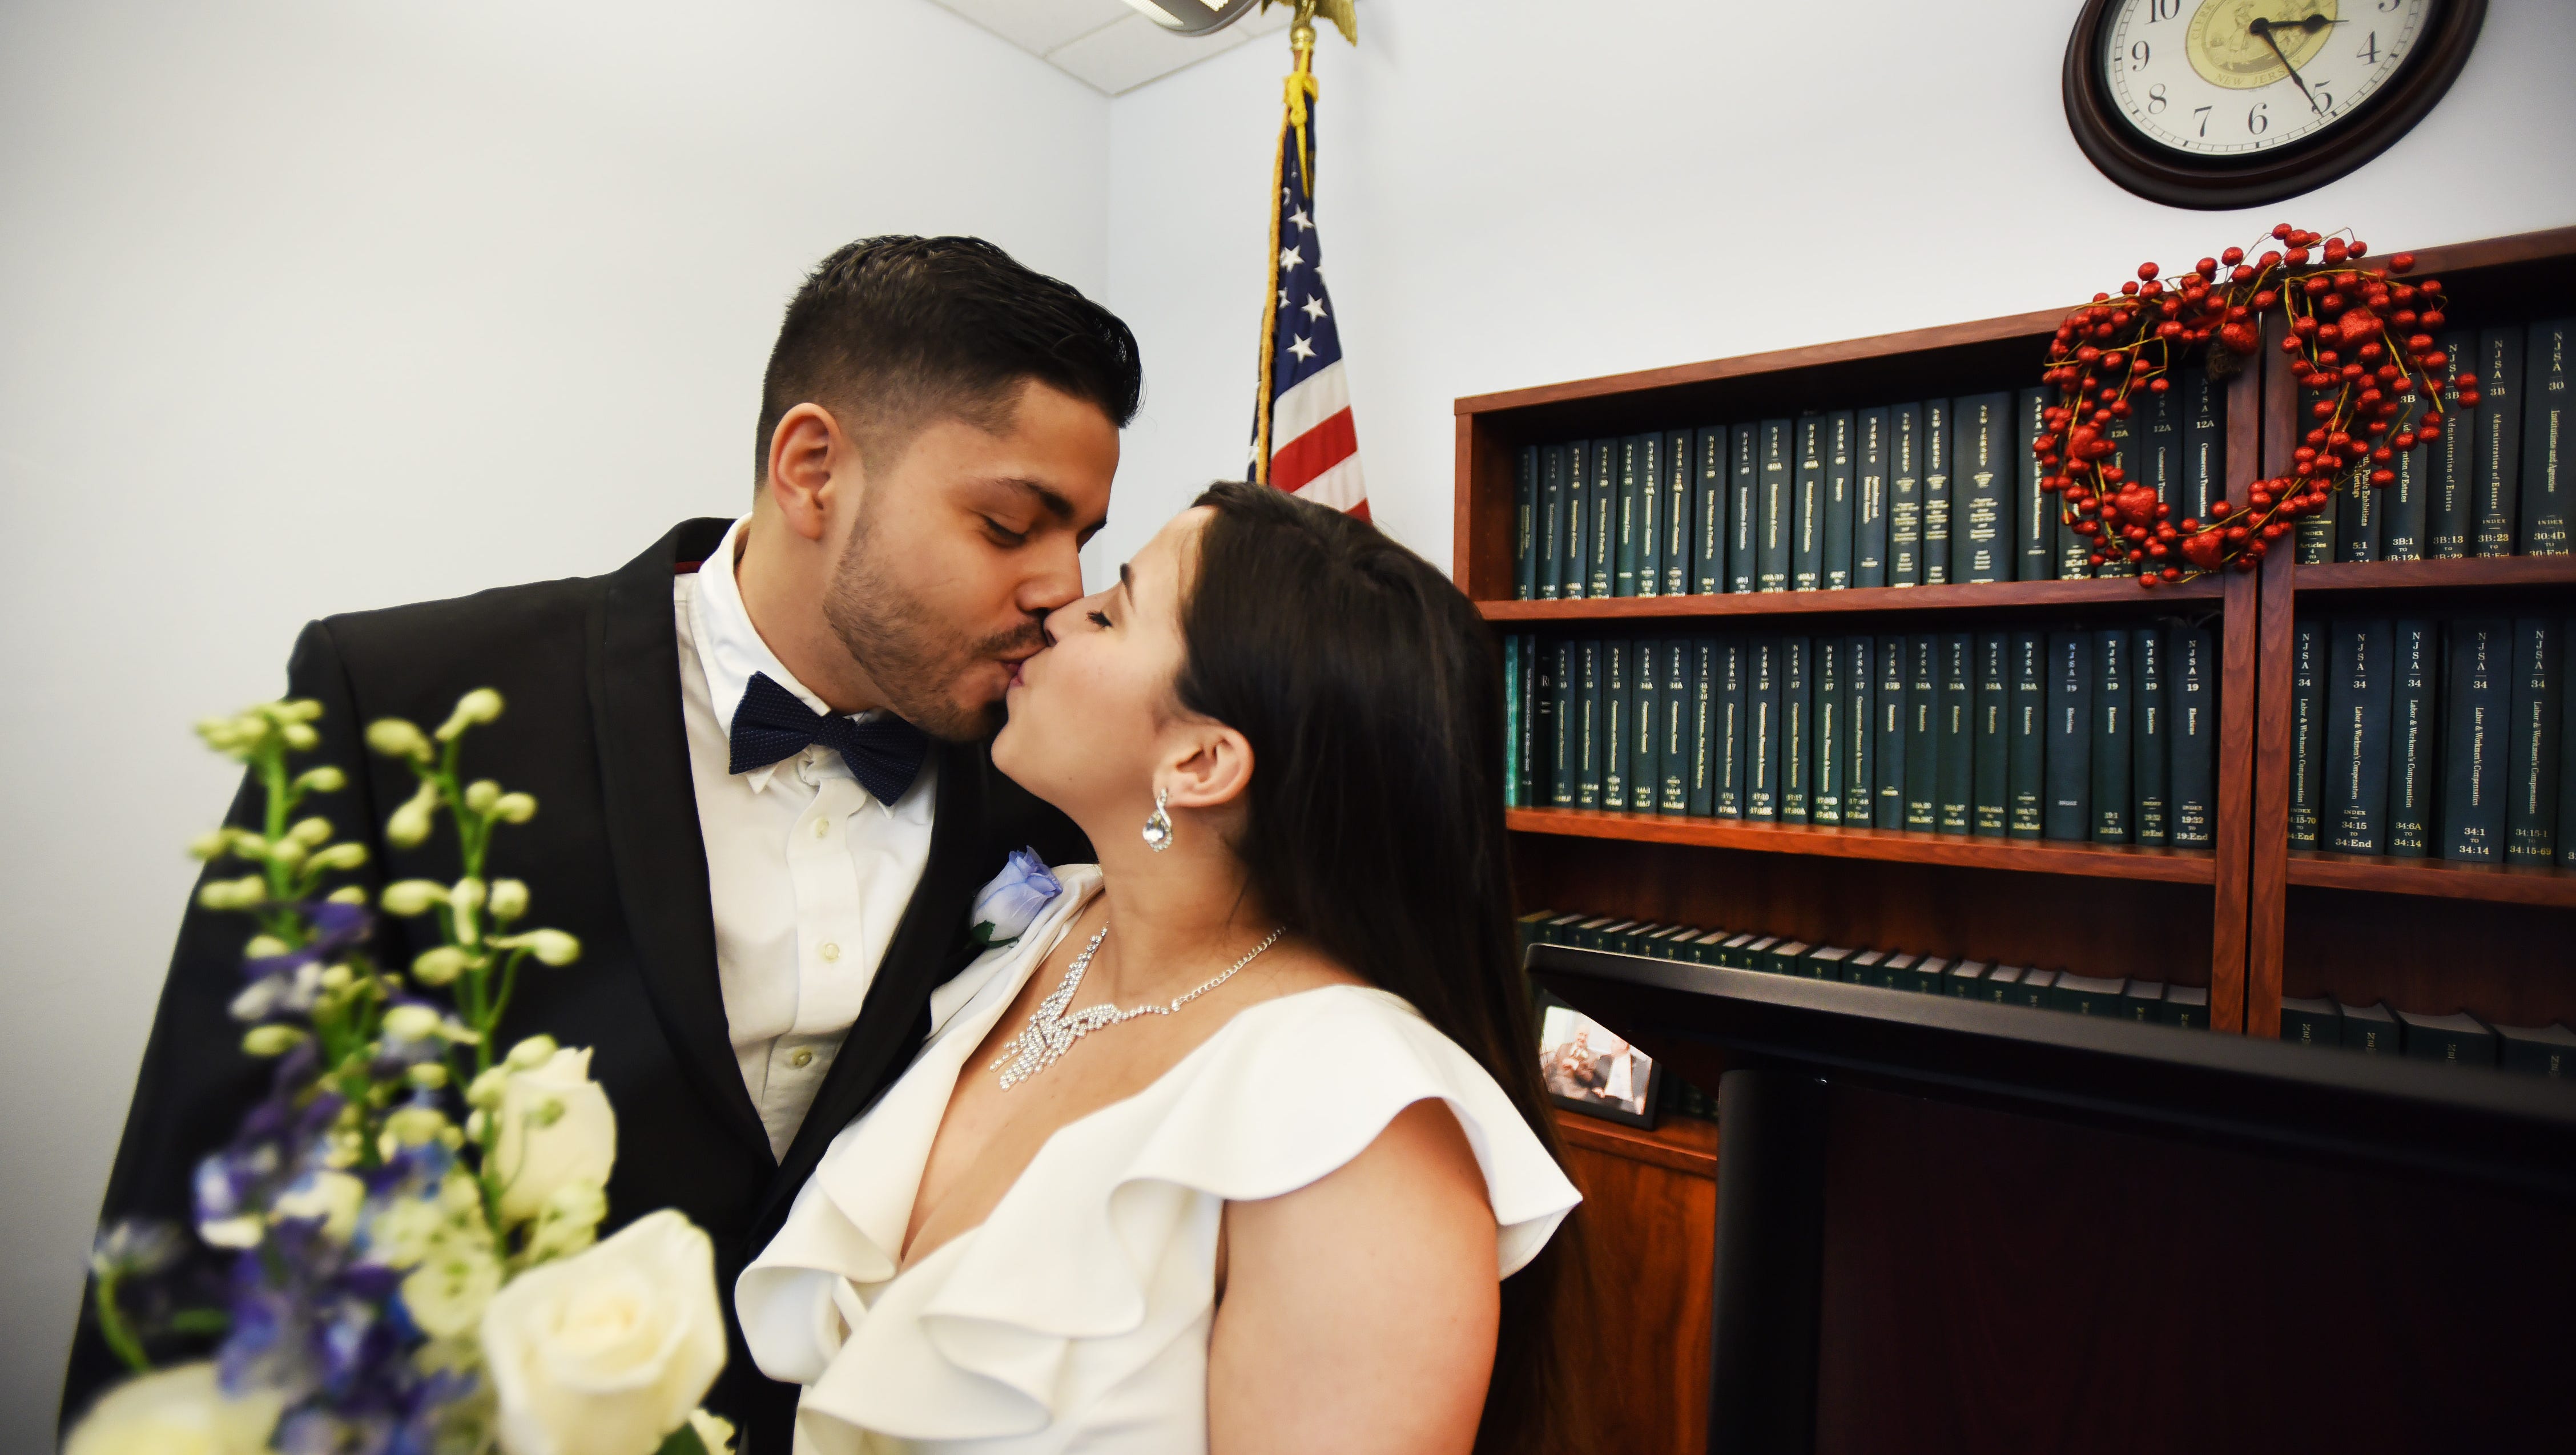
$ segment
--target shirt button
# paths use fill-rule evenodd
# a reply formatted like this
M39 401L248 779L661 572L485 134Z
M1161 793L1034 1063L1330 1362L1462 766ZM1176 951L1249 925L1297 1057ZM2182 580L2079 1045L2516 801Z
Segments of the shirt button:
M830 831L830 825L828 819L819 818L814 821L812 830L813 836L819 839L827 837Z
M825 942L818 947L819 956L826 962L836 962L842 952L836 942Z
M811 1064L814 1058L814 1052L809 1048L800 1048L789 1057L791 1066L801 1069Z

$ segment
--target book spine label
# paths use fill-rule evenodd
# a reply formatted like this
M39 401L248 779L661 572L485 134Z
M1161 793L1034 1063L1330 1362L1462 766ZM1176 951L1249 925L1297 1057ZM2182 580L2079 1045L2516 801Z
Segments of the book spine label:
M1517 804L1523 807L1546 807L1553 799L1554 703L1553 645L1532 634L1522 636L1518 677L1519 698Z
M1541 558L1536 584L1536 599L1556 599L1560 598L1565 559L1565 532L1564 483L1566 446L1550 445L1542 451L1538 550Z
M2556 618L2521 618L2513 621L2513 657L2509 699L2508 797L2506 819L2505 858L2512 862L2546 865L2557 859L2559 742L2564 696L2564 623Z
M1823 501L1827 428L1824 417L1811 415L1796 421L1792 516L1790 589L1809 592L1821 588L1824 538Z
M2442 430L2432 449L2432 487L2429 498L2432 521L2430 556L2439 560L2467 557L2474 513L2478 430L2476 406L2461 406L2459 376L2476 373L2477 334L2465 330L2445 332L2436 338L2443 355Z
M2386 487L2373 486L2364 475L2349 475L2334 490L2335 537L2333 559L2339 562L2369 563L2381 558L2382 512Z
M1731 460L1727 513L1726 590L1733 593L1757 591L1762 489L1763 442L1767 431L1759 426L1745 425L1732 428L1728 437Z
M1604 751L1601 728L1603 642L1589 638L1580 644L1575 707L1579 717L1577 724L1577 773L1576 808L1597 810L1602 804L1602 774Z
M2178 520L2207 521L2212 504L2225 496L2224 385L2212 379L2205 368L2191 367L2175 375L2181 399L2182 437L2182 498L2174 513Z
M1620 463L1623 452L1618 440L1600 440L1593 442L1592 480L1588 491L1589 533L1588 595L1594 599L1611 597L1619 545Z
M1688 744L1689 773L1685 813L1699 817L1713 817L1718 776L1716 752L1720 687L1716 638L1700 637L1689 641L1690 669Z
M1980 583L2012 580L2018 550L2012 514L2016 476L2009 452L2012 435L2012 394L1996 393L1959 398L1955 403L1951 486L1953 498L1950 581Z
M2444 675L2443 785L2439 800L2443 858L2459 862L2502 862L2505 819L2506 720L2510 671L2510 622L2472 618L2448 623Z
M2008 833L2010 736L2010 636L2003 632L1989 632L1976 635L1973 646L1975 673L1974 693L1971 822L1975 834L2000 837Z
M2396 479L2383 489L2379 506L2380 558L2388 560L2421 560L2427 552L2429 459L2433 446L2420 442L2407 450L2394 452L2389 466Z
M1811 806L1812 715L1810 638L1792 635L1780 639L1779 718L1781 737L1776 761L1779 783L1779 817L1782 822L1808 823Z
M1716 594L1726 590L1727 504L1730 473L1729 435L1725 426L1700 428L1695 437L1696 476L1692 519L1695 523L1691 591L1698 594Z
M1936 829L1942 833L1965 834L1973 831L1975 708L1975 639L1972 633L1951 632L1938 635L1939 669L1937 711Z
M2008 835L2017 838L2039 838L2043 834L2045 793L2046 637L2041 631L2023 630L2010 633L2008 648L2011 673L2008 703L2007 809Z
M2219 728L2217 693L2218 667L2214 635L2204 627L2174 626L2168 636L2168 718L2171 843L2176 848L2212 849L2215 841L2216 744Z
M1713 704L1716 720L1714 817L1744 819L1750 806L1747 788L1749 767L1750 655L1748 642L1741 634L1730 634L1717 640L1716 652L1719 686Z
M1662 675L1659 660L1663 644L1659 638L1636 641L1633 646L1631 690L1631 712L1627 725L1629 749L1627 808L1634 813L1656 813L1660 795L1660 731L1662 723Z
M1857 449L1855 412L1845 409L1826 416L1822 519L1822 585L1827 590L1849 589L1854 583L1857 494L1855 474Z
M1852 585L1857 588L1884 587L1888 583L1888 464L1890 411L1884 407L1859 411L1855 421L1854 510Z
M1922 583L1921 405L1896 406L1888 411L1888 569L1887 586L1914 586Z
M1506 808L1521 807L1521 769L1526 760L1522 748L1522 732L1525 716L1523 705L1526 695L1522 674L1523 658L1521 636L1514 634L1504 637L1504 680L1507 685L1505 703L1505 740L1504 800Z
M2155 627L2134 629L2129 651L2132 674L2132 790L2136 843L2168 847L2172 841L2170 786L2170 719L2168 711L2167 667L2162 629Z
M1760 512L1756 590L1769 592L1789 590L1792 564L1793 503L1795 467L1793 422L1787 420L1767 420L1762 423L1759 484Z
M1514 599L1536 600L1538 563L1536 522L1539 496L1539 450L1535 445L1521 448L1516 459L1514 489Z
M1635 596L1660 596L1665 533L1662 507L1664 496L1663 447L1664 435L1659 432L1639 436L1635 443L1637 478L1635 484L1637 562Z
M1757 822L1778 822L1780 815L1778 761L1780 742L1780 643L1777 637L1757 636L1750 640L1745 734L1746 770L1746 820Z
M1628 806L1634 690L1631 680L1634 651L1632 640L1605 640L1603 645L1602 706L1599 718L1601 745L1601 784L1597 807L1611 811L1624 811Z
M2576 485L2569 477L2565 452L2570 399L2569 345L2576 332L2576 317L2535 323L2530 328L2525 351L2524 434L2520 465L2520 553L2528 555L2570 554L2570 494Z
M1906 722L1904 828L1910 831L1934 832L1938 825L1939 741L1939 637L1929 634L1913 634L1905 639L1906 660L1905 701Z
M2420 859L2433 853L2436 726L2438 719L2437 679L2439 641L2433 621L2409 618L2392 624L2389 660L2392 682L2389 712L2387 855Z
M2163 393L2147 392L2139 412L2141 416L2143 482L2156 492L2159 503L2169 508L2169 519L2177 522L2182 518L2183 476L2183 454L2181 398L2170 390Z
M1643 449L1640 437L1629 436L1617 441L1618 470L1615 560L1611 594L1615 597L1632 597L1639 594L1638 564L1641 545L1643 500L1651 496L1651 476L1643 472Z
M2047 477L2033 450L2045 427L2044 413L2052 393L2042 386L2022 389L2016 397L2012 454L2015 485L2013 496L2016 547L2015 580L2044 580L2056 577L2059 527L2055 498L2041 489L2041 481Z
M1591 523L1593 518L1591 475L1593 450L1589 441L1576 441L1565 446L1566 472L1564 489L1566 514L1562 534L1564 557L1560 569L1560 599L1580 599L1589 596Z
M1950 400L1936 399L1922 403L1923 584L1944 584L1950 581L1952 515L1952 465L1954 416Z
M2094 842L2129 843L2134 835L2131 770L2131 742L2134 735L2128 631L2110 627L2092 633L2094 666L2091 759Z
M2294 849L2318 849L2322 840L2321 798L2324 780L2324 746L2325 686L2329 669L2324 625L2311 619L2295 622L2292 639L2290 715L2291 749L2287 838Z
M1873 709L1875 693L1873 638L1866 636L1846 637L1841 667L1844 699L1841 721L1846 745L1843 764L1842 823L1852 827L1870 827L1874 816L1875 727Z
M2044 836L2050 840L2087 841L2092 834L2091 771L2093 656L2090 635L2082 631L2052 631L2048 638L2048 711L2044 766L2046 789Z
M1883 830L1899 831L1908 828L1908 760L1910 729L1908 679L1909 638L1899 635L1878 635L1872 643L1872 663L1875 686L1872 705L1873 745L1872 783L1873 827Z
M2340 853L2379 854L2385 851L2390 763L2389 719L2393 682L2393 624L2385 619L2342 619L2329 625L2326 771L2320 808L2325 848Z
M1667 431L1658 460L1659 478L1664 481L1661 524L1662 595L1683 595L1690 591L1693 557L1693 504L1697 471L1691 430Z
M1844 638L1820 635L1811 640L1812 676L1810 700L1812 765L1809 777L1809 823L1840 827L1844 821L1845 763L1844 706Z
M2519 520L2518 498L2524 327L2486 328L2478 336L2478 414L2471 554L2482 558L2513 555Z
M1549 804L1557 809L1578 807L1578 787L1581 775L1581 702L1578 676L1582 660L1581 645L1572 639L1560 638L1552 642L1546 657L1551 672L1552 700L1549 725L1552 735Z

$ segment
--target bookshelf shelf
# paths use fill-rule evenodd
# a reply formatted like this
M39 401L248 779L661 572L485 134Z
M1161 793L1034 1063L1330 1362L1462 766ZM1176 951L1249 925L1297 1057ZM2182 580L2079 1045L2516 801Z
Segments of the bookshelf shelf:
M1695 1118L1669 1117L1653 1130L1643 1130L1560 1108L1554 1112L1559 1136L1563 1143L1712 1180L1716 1176L1719 1129L1716 1123Z
M2484 865L2291 851L2286 872L2288 884L2458 900L2576 909L2576 871L2542 865Z
M2204 885L2216 882L2214 855L2194 851L1799 825L1765 825L1645 814L1553 809L1513 809L1507 813L1507 828L1521 832L1775 853Z
M2218 603L2223 597L2224 581L2208 578L2149 590L2130 580L2044 581L1873 588L1832 591L1745 593L1541 601L1487 600L1477 604L1488 621L1528 623L1864 614L1895 612L1975 613L1980 611L2031 612L2119 609L2171 612L2176 602Z
M2509 557L2296 565L2290 585L2300 594L2427 590L2478 590L2500 588L2576 588L2576 556L2515 556Z

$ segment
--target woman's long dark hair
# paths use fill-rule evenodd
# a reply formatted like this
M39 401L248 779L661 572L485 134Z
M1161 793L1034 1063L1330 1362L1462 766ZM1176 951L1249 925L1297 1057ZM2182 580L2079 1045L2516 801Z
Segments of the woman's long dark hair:
M1201 537L1197 571L1180 619L1187 657L1175 684L1179 703L1244 734L1255 762L1239 855L1261 905L1345 968L1407 1000L1492 1074L1551 1154L1558 1148L1539 1073L1537 1034L1515 947L1513 899L1503 821L1503 707L1499 657L1472 603L1439 571L1362 520L1253 484L1217 483L1195 502L1216 511ZM1497 1356L1475 1449L1481 1454L1567 1449L1590 1423L1571 1412L1560 1346L1582 1278L1578 1229L1570 1218L1538 1258L1503 1285Z

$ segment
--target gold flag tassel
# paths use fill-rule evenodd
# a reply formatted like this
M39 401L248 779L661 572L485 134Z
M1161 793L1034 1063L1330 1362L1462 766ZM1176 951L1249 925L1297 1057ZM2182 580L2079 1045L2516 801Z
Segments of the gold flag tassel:
M1264 11L1273 3L1294 4L1295 12L1290 34L1294 65L1284 84L1285 111L1274 155L1274 171L1269 230L1269 253L1258 366L1257 428L1252 477L1254 483L1268 485L1272 420L1273 355L1275 348L1281 245L1279 206L1285 190L1286 146L1292 131L1296 139L1299 165L1310 199L1316 192L1309 124L1309 103L1319 97L1319 87L1311 68L1316 40L1314 21L1319 12L1339 29L1350 43L1356 44L1355 0L1261 0Z

